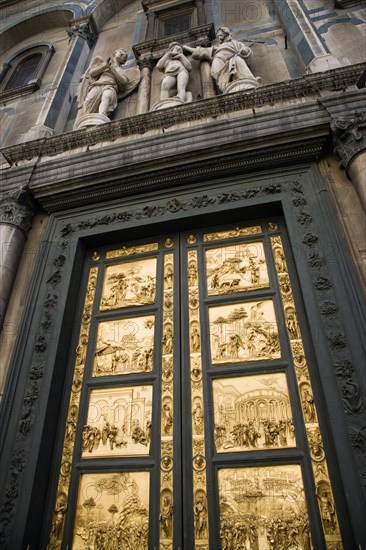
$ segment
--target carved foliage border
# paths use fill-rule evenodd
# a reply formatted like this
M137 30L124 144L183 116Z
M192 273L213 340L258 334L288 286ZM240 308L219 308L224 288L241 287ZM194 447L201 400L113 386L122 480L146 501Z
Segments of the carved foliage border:
M66 261L65 254L73 234L79 231L144 219L154 218L168 214L194 210L211 206L231 203L266 196L274 196L286 190L289 184L281 184L263 185L243 190L224 193L214 196L198 195L186 201L171 199L159 206L149 204L140 209L117 212L67 225L61 230L57 254L54 260L52 274L48 280L46 294L40 326L36 337L33 356L23 401L16 439L11 458L1 510L2 526L0 533L0 544L4 543L10 535L26 463L30 452L30 437L36 417L36 408L41 389L51 329L56 319L55 310L59 296L59 287ZM357 400L349 396L360 392L347 341L338 312L338 308L324 257L319 250L318 237L311 228L312 218L305 210L307 202L300 182L290 184L293 204L297 213L297 220L303 231L303 243L308 251L307 258L314 285L319 296L321 318L326 332L344 408L347 415L349 434L363 484L366 488L366 462L364 458L364 452L366 448L366 427L361 420L365 409L360 395Z
M365 408L358 378L353 363L352 356L339 309L335 292L328 268L325 254L319 242L319 238L315 231L312 216L306 211L307 201L300 181L296 181L290 186L292 203L295 209L297 221L302 231L302 241L305 246L305 251L310 273L317 297L321 320L333 365L341 400L346 417L348 431L362 485L366 492L366 431Z

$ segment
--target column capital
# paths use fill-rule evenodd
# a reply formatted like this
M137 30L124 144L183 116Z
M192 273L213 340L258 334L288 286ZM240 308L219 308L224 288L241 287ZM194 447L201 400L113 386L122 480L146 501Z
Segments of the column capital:
M93 18L90 16L84 16L79 18L75 19L70 22L70 27L66 31L69 37L69 42L75 36L79 36L83 38L88 44L90 48L95 44L97 37L97 30Z
M153 70L154 67L156 63L151 56L148 58L141 58L137 60L137 64L141 71L144 68L149 68L147 69Z
M354 158L361 153L366 150L366 114L356 112L348 117L333 118L331 124L332 136L333 138L334 152L340 157L342 165L347 171L347 169Z
M36 210L35 202L27 187L23 187L14 191L2 194L0 197L0 223L15 226L22 230L26 235L31 227L31 222Z

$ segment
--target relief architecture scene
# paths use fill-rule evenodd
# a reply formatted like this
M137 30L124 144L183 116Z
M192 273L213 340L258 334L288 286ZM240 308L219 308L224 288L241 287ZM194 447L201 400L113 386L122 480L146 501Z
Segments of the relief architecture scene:
M349 550L365 548L366 472L365 363L366 231L365 161L366 157L365 59L366 11L363 1L261 0L91 0L68 2L25 0L0 1L0 164L1 178L0 201L0 450L0 549L93 550Z

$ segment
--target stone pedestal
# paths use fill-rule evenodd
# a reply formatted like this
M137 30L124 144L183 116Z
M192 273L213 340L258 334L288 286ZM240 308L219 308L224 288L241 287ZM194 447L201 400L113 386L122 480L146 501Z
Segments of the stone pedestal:
M87 127L92 127L100 125L111 122L109 118L105 115L97 113L92 113L88 114L82 115L76 119L73 130L76 130Z
M261 77L253 78L248 77L248 78L243 79L234 81L227 86L224 93L226 94L241 91L251 90L260 86L261 81Z
M155 111L164 109L174 107L181 105L184 105L189 102L192 101L192 93L191 95L189 91L186 95L190 94L190 101L186 101L186 102L182 101L180 98L176 97L171 98L163 100L162 100L157 103L152 107L151 111Z
M31 222L34 212L34 206L29 191L22 189L15 192L2 196L0 200L0 241L1 245L0 264L0 328L2 327L7 307L9 301L17 270L22 253L27 233L31 226Z

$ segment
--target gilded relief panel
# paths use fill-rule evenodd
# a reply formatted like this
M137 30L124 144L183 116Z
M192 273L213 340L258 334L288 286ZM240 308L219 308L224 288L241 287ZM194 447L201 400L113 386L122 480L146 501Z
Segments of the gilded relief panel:
M269 288L269 281L267 267L264 252L263 242L255 242L244 244L235 244L235 245L209 249L205 251L206 261L208 295L222 295L265 288Z
M218 364L277 359L281 357L280 345L274 309L272 300L261 300L213 307L209 308L210 337L212 364Z
M286 375L281 372L276 374L245 376L215 379L213 383L214 413L214 436L217 452L233 452L263 449L287 448L296 446L294 427L286 379Z
M155 319L154 315L145 316L123 319L106 321L99 323L97 337L96 349L94 355L93 372L93 376L121 375L122 374L151 372L153 368L154 344L154 335Z
M258 225L259 226L241 227L243 228L238 227L232 230L228 230L211 233L205 234L203 238L204 242L210 242L218 240L235 239L233 238L244 237L262 233L262 228Z
M305 502L304 491L301 469L299 465L283 465L246 468L235 468L219 469L218 474L221 533L222 548L229 549L247 548L261 550L297 549L306 550L311 550L313 546L311 540L307 507Z
M108 259L140 254L153 251L157 251L159 247L157 243L149 243L151 244L146 244L128 247L125 246L121 248L114 250L106 252L106 258Z
M82 457L87 458L144 455L148 455L151 437L152 393L152 386L134 386L124 387L92 390L90 394L87 422L83 429L82 439Z
M192 455L193 477L193 521L195 546L196 550L208 550L209 546L208 517L208 508L206 482L205 433L204 416L204 399L202 377L202 367L200 321L198 278L198 259L196 250L188 250L188 271L187 275L188 283L189 327L190 351L191 404L192 410ZM188 243L196 242L194 236L188 237Z
M93 473L83 474L80 481L72 546L73 550L84 550L115 549L130 548L134 550L148 550L149 510L149 472L116 472L114 473Z
M157 258L149 258L111 265L106 268L100 309L103 311L134 306L141 306L155 303L156 291Z

